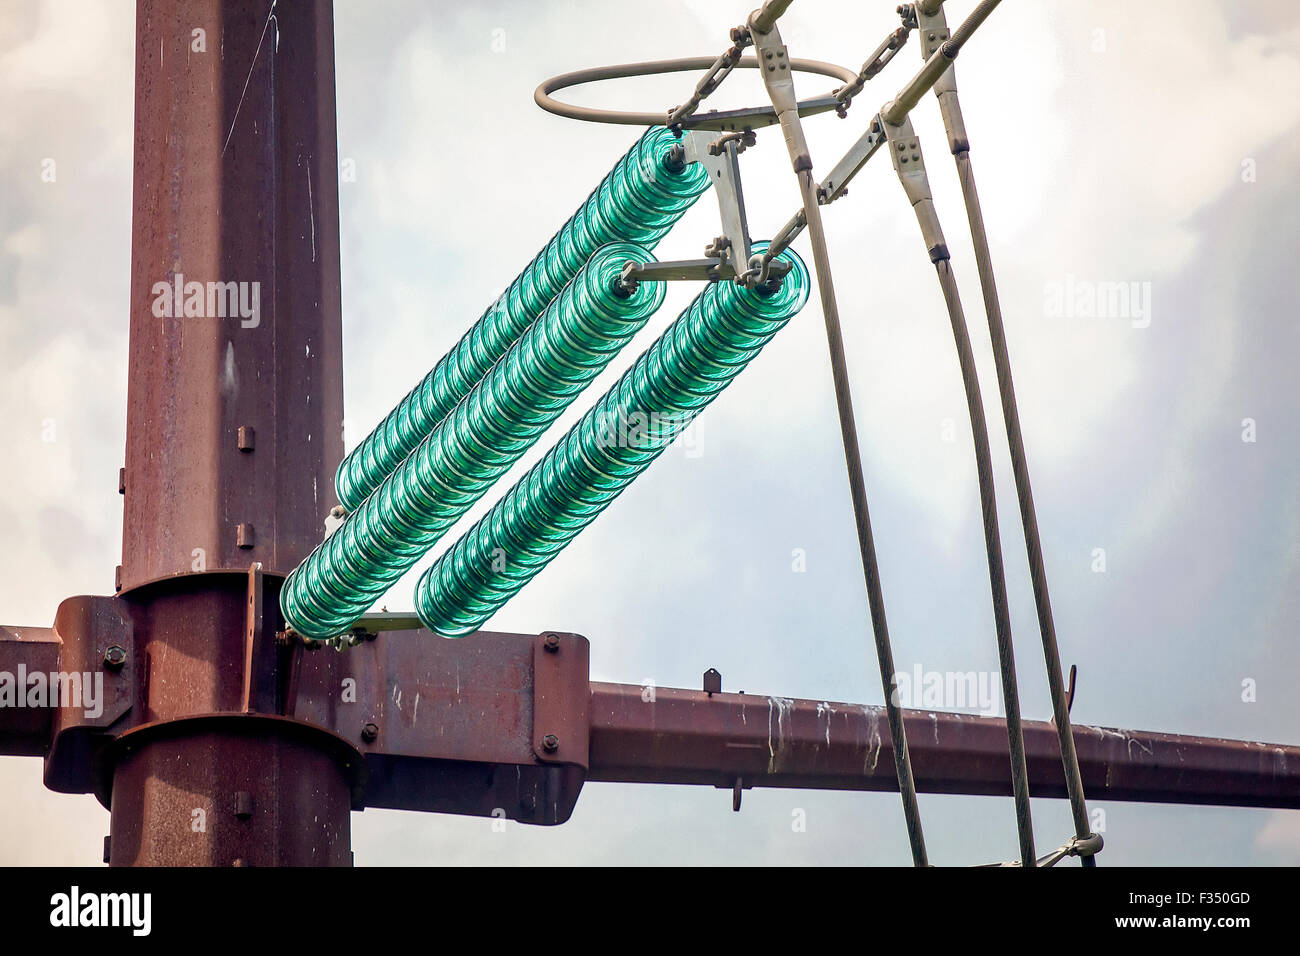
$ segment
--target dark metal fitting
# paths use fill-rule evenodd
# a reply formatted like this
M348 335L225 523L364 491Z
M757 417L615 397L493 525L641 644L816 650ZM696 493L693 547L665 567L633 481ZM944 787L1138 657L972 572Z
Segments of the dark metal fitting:
M559 750L559 738L553 734L544 735L542 742L543 749L548 753L553 753Z
M737 153L741 153L748 147L756 145L756 133L752 130L741 131L728 133L709 143L707 150L710 155L717 156L724 153L728 144L734 142L738 142Z
M687 164L685 148L681 143L677 143L668 149L664 155L663 160L664 167L669 173L678 174L683 172Z
M552 653L558 652L560 648L560 640L557 634L547 634L544 639L543 646L545 651Z
M703 690L708 694L721 693L721 674L716 668L711 668L703 673Z
M118 670L124 665L127 659L127 652L123 646L115 644L110 646L105 650L104 657L104 666L111 670Z
M630 261L625 264L621 273L612 283L612 291L617 297L625 299L634 295L639 287L639 282L635 275L637 263Z
M355 627L349 632L350 646L355 646L361 643L377 640L378 636L378 631L365 628L366 627Z
M377 738L379 734L379 728L374 722L368 722L362 727L361 736L364 742L370 743L374 742Z
M1093 856L1102 850L1104 846L1104 841L1101 835L1097 833L1090 833L1088 837L1082 839L1075 837L1069 842L1069 855L1076 856Z
M794 159L793 168L796 173L807 171L811 171L813 165L810 157L807 153L803 153Z

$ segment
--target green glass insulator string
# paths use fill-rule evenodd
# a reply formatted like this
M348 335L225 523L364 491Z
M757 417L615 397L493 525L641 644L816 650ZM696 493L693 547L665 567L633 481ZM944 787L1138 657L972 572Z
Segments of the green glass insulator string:
M649 250L629 242L602 246L487 375L346 520L287 579L281 593L281 607L287 622L299 633L312 638L326 638L346 632L363 612L423 555L539 437L658 309L666 293L662 282L642 282L630 293L618 283L626 262L655 262Z
M628 240L652 249L711 183L702 164L683 162L676 137L664 127L648 130L618 162L577 211L459 342L341 463L336 474L336 490L340 501L349 511L354 510L478 382L524 332L602 244Z
M459 638L477 629L602 512L746 366L770 339L804 306L810 289L807 268L790 248L777 257L793 266L776 292L749 290L727 281L709 285L664 333L558 443L485 516L422 575L416 587L415 606L422 623L440 635Z

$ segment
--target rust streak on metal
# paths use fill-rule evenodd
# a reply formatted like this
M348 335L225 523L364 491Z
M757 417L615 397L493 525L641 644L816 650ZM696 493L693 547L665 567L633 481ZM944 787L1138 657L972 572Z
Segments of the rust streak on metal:
M897 789L884 707L660 688L648 703L639 685L591 683L590 780L732 787L738 776L749 786L886 791ZM1090 799L1292 808L1300 808L1300 747L1083 726L1074 729L1085 788ZM912 710L903 712L919 790L933 793L1009 796L1004 720L976 715ZM1037 797L1065 797L1056 730L1048 721L1024 723L1031 792Z

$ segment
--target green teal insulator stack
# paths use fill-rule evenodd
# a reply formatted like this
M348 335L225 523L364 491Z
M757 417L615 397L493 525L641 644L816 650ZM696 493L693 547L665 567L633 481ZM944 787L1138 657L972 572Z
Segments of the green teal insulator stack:
M586 201L460 341L341 463L336 474L336 490L341 504L353 511L455 406L515 342L600 246L615 241L631 241L652 249L709 186L709 175L700 163L684 164L676 138L667 128L657 127L646 132L615 166Z
M808 269L789 248L776 258L793 266L776 292L748 290L730 282L712 283L561 440L494 507L419 579L414 605L423 624L440 635L456 638L475 631L598 516L690 423L805 304L809 291Z
M369 606L420 558L528 448L629 341L664 300L664 283L644 281L629 293L618 284L626 262L653 263L653 254L634 243L612 243L601 248L485 377L347 519L287 579L280 595L284 619L299 633L312 638L326 638L346 632Z

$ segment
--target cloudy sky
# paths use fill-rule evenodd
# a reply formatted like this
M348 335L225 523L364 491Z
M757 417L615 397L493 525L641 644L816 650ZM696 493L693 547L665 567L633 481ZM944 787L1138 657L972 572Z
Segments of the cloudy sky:
M1002 298L1064 661L1080 667L1073 717L1081 723L1289 743L1299 740L1300 431L1296 408L1300 122L1300 7L1280 1L1162 0L1135 13L1130 3L1007 0L966 49L957 70ZM543 77L584 66L720 51L749 6L710 0L664 0L650 29L641 4L610 0L461 4L338 0L336 12L339 155L357 171L341 188L347 442L355 444L460 335L571 213L635 137L634 130L580 125L539 111L531 93ZM718 667L728 689L841 701L881 702L817 298L702 418L692 454L675 448L490 623L494 630L575 630L591 639L593 679L697 687L703 669ZM9 509L0 561L0 621L47 626L65 595L110 592L120 553L121 503L115 484L124 444L132 157L133 5L125 0L0 1L0 356L0 435L7 460L0 486ZM969 427L946 312L912 216L891 169L877 160L826 213L895 654L900 670L996 672L997 662ZM738 815L720 790L590 785L566 827L492 830L488 821L370 810L353 818L357 863L908 863L898 796L751 791ZM932 98L914 114L970 321L994 443L1024 715L1044 720L1050 712L988 342L958 185ZM1300 863L1300 812L1093 803L1104 811L1107 863ZM93 799L44 792L38 760L0 758L0 863L98 863L108 817ZM797 0L782 26L793 54L856 66L896 22L895 1ZM921 807L933 861L963 865L1017 856L1010 799L922 796ZM796 209L797 194L779 134L766 132L742 160L752 231L766 237ZM500 486L522 473L692 298L683 285L626 352ZM585 103L659 110L683 100L693 81L683 75L571 93ZM811 121L807 129L820 175L862 131L868 107ZM659 257L694 257L717 231L716 204L706 195L659 247ZM1060 299L1103 283L1135 283L1141 309L1092 317ZM883 102L920 62L915 39L858 100ZM1049 849L1071 834L1064 802L1034 801L1038 844ZM761 83L738 74L717 97L719 107L762 102ZM385 601L391 609L410 608L413 573ZM793 810L806 811L806 833L791 830ZM974 2L952 0L951 23Z

